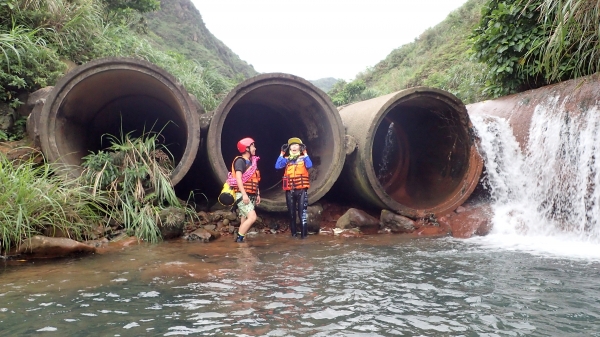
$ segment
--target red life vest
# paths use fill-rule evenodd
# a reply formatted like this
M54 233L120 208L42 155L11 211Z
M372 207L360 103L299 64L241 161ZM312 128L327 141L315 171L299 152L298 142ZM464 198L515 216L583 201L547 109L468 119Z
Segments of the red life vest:
M257 194L258 192L258 184L260 180L260 173L258 169L256 169L256 170L249 180L243 184L244 189L247 194ZM235 178L236 174L234 166L235 162L238 158L241 158L245 160L243 157L239 156L235 158L234 159L232 163L232 168L231 172ZM235 192L240 192L240 191L237 185L232 186L232 187ZM248 170L251 166L247 166L246 170Z
M308 189L310 186L309 173L305 165L304 161L297 161L294 163L288 162L285 169L283 179L283 190L304 189Z

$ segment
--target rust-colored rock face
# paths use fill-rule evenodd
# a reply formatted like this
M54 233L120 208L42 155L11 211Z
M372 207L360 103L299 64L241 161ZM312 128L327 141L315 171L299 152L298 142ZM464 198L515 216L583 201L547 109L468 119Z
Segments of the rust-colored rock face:
M505 118L509 123L517 140L521 146L522 150L526 150L532 116L536 108L541 104L546 104L550 98L558 104L563 104L563 108L570 113L577 114L587 111L589 107L595 105L597 100L600 95L600 74L594 75L562 82L536 89L491 100L470 104L466 106L469 114L490 115Z
M489 204L486 203L467 207L465 210L460 213L454 213L447 217L443 217L437 220L439 223L451 228L452 236L456 238L469 238L475 235L483 236L488 234L491 229L492 210Z

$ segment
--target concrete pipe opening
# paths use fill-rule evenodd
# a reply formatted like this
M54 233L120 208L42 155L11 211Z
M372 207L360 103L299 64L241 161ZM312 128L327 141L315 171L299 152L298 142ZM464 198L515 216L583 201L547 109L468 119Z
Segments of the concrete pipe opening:
M221 182L225 180L234 157L238 155L236 144L241 138L250 137L256 141L257 154L261 159L258 164L262 179L260 184L261 200L260 208L269 211L286 211L285 195L281 185L283 170L275 170L274 166L282 144L292 137L299 137L307 146L308 153L312 160L314 167L310 170L311 184L309 191L309 204L319 200L331 187L341 172L345 160L344 131L342 122L337 111L326 94L305 80L289 74L274 73L260 75L245 81L232 90L216 110L210 125L206 141L209 162L216 179Z
M477 185L482 169L482 161L475 147L471 124L464 105L453 95L438 89L420 87L405 90L341 108L340 113L348 134L357 139L358 149L346 161L344 184L350 185L357 197L361 198L373 206L390 209L414 218L426 216L432 214L439 216L446 214L462 204Z
M56 163L67 169L72 176L81 173L82 157L109 146L109 140L105 135L117 136L131 132L134 137L152 131L161 133L160 139L172 154L176 165L171 175L173 184L177 184L189 169L195 158L199 146L200 130L196 107L183 87L167 72L148 62L124 58L110 58L95 60L75 69L60 80L49 95L40 115L40 138L42 149L49 161Z

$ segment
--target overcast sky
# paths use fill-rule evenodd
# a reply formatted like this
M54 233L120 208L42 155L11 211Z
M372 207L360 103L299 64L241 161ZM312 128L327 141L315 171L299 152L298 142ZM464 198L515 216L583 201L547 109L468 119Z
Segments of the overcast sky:
M209 30L243 60L253 65L258 72L285 72L311 80L329 77L351 80L360 72L382 60L394 49L412 41L428 28L440 22L452 11L460 7L467 0L257 0L192 0Z

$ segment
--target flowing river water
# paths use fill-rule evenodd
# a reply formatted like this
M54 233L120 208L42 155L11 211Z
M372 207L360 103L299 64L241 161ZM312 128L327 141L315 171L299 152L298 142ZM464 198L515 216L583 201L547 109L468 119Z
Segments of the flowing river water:
M280 236L255 236L242 245L225 239L209 244L175 242L126 248L122 251L61 261L27 262L22 265L5 267L0 278L0 336L54 335L67 336L168 336L183 335L282 336L560 336L600 336L600 261L536 255L524 252L489 248L467 240L419 238L410 239L395 235L376 235L350 239L319 235L302 241Z
M140 245L86 257L48 261L12 261L0 266L0 336L173 336L178 335L259 336L600 336L600 161L594 160L600 129L597 112L566 117L558 103L550 101L536 110L532 121L528 151L522 152L505 120L493 117L471 117L480 137L487 170L485 181L492 199L494 229L490 235L466 240L446 238L411 238L399 235L371 235L355 238L314 235L305 240L297 240L284 235L261 235L250 237L247 243L237 244L227 238L208 244L175 241L154 245Z

